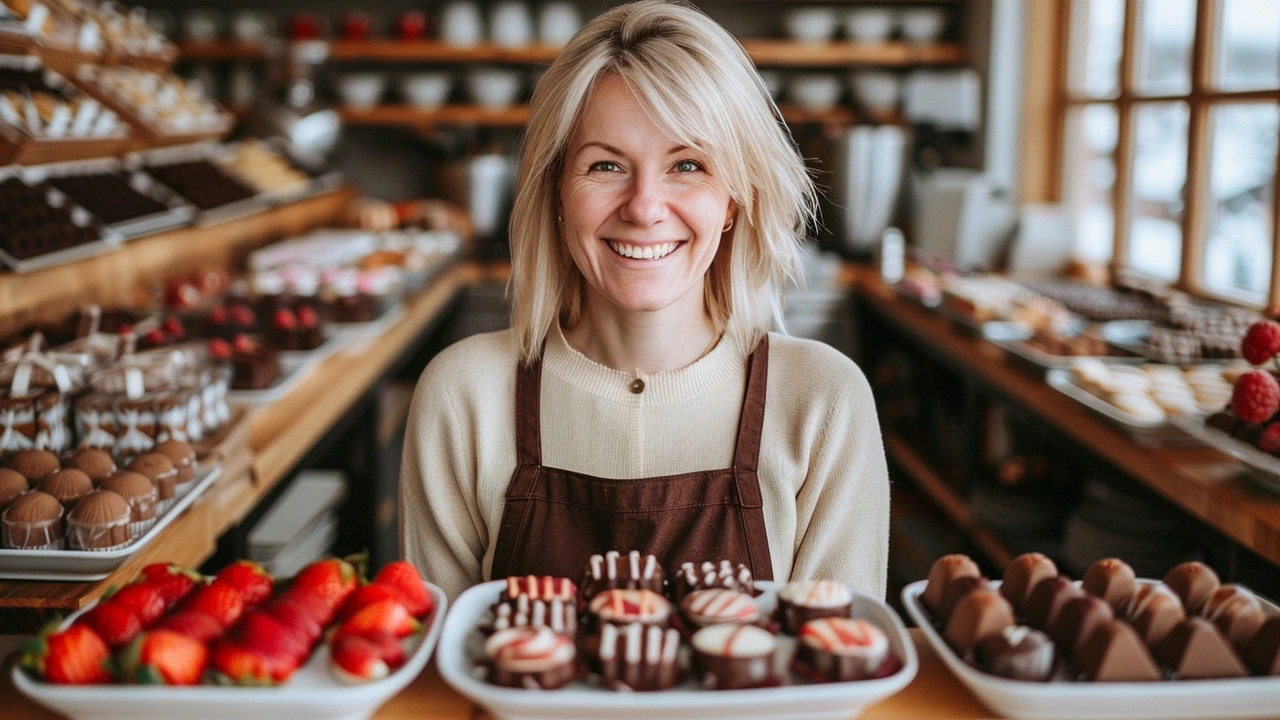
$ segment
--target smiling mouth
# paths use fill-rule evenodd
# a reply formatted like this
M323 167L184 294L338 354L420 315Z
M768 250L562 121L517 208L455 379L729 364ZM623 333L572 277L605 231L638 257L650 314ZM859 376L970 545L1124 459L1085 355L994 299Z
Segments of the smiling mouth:
M651 245L634 245L605 239L606 244L618 255L632 259L655 260L660 259L674 252L684 242L670 242Z

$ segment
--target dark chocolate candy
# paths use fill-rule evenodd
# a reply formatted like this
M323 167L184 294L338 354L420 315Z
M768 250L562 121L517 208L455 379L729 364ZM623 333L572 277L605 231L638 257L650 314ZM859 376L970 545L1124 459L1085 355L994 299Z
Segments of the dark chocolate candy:
M838 682L860 680L874 677L883 665L889 652L889 642L885 633L868 621L844 617L820 618L805 624L800 630L795 659L808 666L814 674L823 679Z
M1106 558L1094 562L1088 569L1083 577L1082 586L1087 593L1103 599L1117 612L1121 612L1135 591L1136 575L1133 569L1125 562L1116 558Z
M1200 615L1210 596L1220 585L1217 574L1205 564L1193 561L1180 564L1171 569L1162 580L1181 598L1185 611L1190 615Z
M990 589L976 589L967 594L958 601L952 612L944 633L946 640L959 655L963 656L970 652L977 644L988 637L998 634L1005 628L1016 624L1012 607L1002 595Z
M942 601L946 587L955 580L962 577L969 577L978 578L981 574L977 564L967 556L962 554L950 554L938 558L931 567L926 586L920 597L922 602L941 622L945 622L945 618L938 618L939 606Z
M681 680L677 657L680 642L679 631L634 623L623 627L610 624L602 625L598 653L601 678L607 686L616 690L651 691L668 689Z
M1220 586L1211 596L1204 609L1204 616L1215 624L1237 651L1244 647L1262 625L1266 618L1265 610L1255 594L1243 586L1232 584Z
M694 633L690 641L693 651L693 664L704 688L718 690L755 688L776 684L777 680L773 673L773 657L777 647L776 638L766 630L750 625L721 624L709 626Z
M1000 588L1000 592L1010 603L1016 614L1022 615L1023 607L1031 591L1037 583L1046 578L1056 577L1058 573L1056 566L1052 560L1040 553L1033 552L1020 555L1012 560L1006 568Z
M1075 658L1079 649L1097 627L1115 618L1110 606L1103 599L1084 594L1067 601L1063 606L1054 624L1050 629L1050 634L1059 649L1065 657Z
M1162 583L1149 583L1139 586L1124 609L1124 616L1131 624L1148 647L1154 647L1161 642L1178 623L1185 619L1185 613L1181 601L1175 593Z
M572 638L554 633L547 627L522 627L497 631L485 641L484 650L488 668L488 682L502 686L531 689L556 689L572 681L577 675L576 649Z
M1253 672L1260 675L1280 676L1280 615L1273 615L1267 618L1248 643L1244 645L1243 657Z
M755 593L753 575L749 567L740 563L734 564L727 560L721 560L717 564L709 561L698 564L691 562L683 563L673 578L673 596L677 603L683 600L684 596L693 591L704 589L726 589L751 594Z
M1066 576L1044 579L1034 587L1024 606L1024 615L1032 626L1047 632L1053 627L1064 604L1069 600L1083 595L1084 591L1077 586Z
M596 595L609 589L644 589L659 593L664 591L665 577L663 569L654 555L641 553L633 550L624 555L616 551L610 551L602 555L598 554L591 556L582 581L579 586L581 595L585 601L589 601Z
M1155 646L1154 653L1161 664L1171 669L1178 680L1244 677L1249 673L1226 639L1210 621L1200 617L1191 617L1178 624L1159 645Z
M1097 626L1081 647L1076 657L1076 666L1087 679L1100 682L1118 682L1157 681L1161 679L1161 673L1135 630L1125 622L1112 619Z
M784 631L790 634L798 634L801 627L807 622L826 617L849 617L852 611L853 593L849 587L840 582L832 580L791 581L777 594L777 615Z
M1054 644L1045 633L1026 626L1008 626L999 633L986 638L975 647L975 660L979 668L991 674L1016 680L1035 681L1047 681L1053 673L1055 655Z
M941 627L945 627L950 618L956 603L968 593L978 589L990 589L989 583L985 578L974 576L964 576L955 579L947 585L934 615L935 619Z

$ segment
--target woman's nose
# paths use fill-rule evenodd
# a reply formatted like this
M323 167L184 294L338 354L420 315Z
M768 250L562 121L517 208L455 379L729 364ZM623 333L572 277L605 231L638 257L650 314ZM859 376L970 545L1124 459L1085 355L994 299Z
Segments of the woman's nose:
M621 220L643 227L648 227L666 219L668 208L668 200L665 195L660 178L647 173L638 173L630 189L631 196L627 198L620 211Z

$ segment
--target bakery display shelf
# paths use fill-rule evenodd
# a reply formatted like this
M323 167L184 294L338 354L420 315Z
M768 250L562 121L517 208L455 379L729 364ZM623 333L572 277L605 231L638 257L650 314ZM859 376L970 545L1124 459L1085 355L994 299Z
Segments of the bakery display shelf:
M903 605L934 651L952 673L989 708L1005 717L1034 720L1070 717L1080 720L1208 720L1212 718L1273 718L1276 711L1275 699L1280 696L1280 677L1249 677L1233 679L1144 682L1079 682L1063 680L1036 682L1007 679L981 672L958 657L934 626L920 599L928 581L922 580L906 586L902 592ZM1280 612L1280 607L1259 595L1269 614ZM991 581L992 589L999 588L1000 581ZM1157 581L1139 579L1140 583Z
M20 26L6 24L0 27L0 55L27 55L40 58L46 66L60 73L68 73L83 64L94 64L100 62L101 58L99 54L82 51L76 48L49 42L47 39L36 37L21 30Z
M279 357L282 363L301 368L303 372L312 368L343 349L350 338L332 328L327 328L325 341L319 346L310 350L279 350Z
M467 63L484 62L521 64L550 64L561 52L562 46L537 44L513 48L501 47L492 43L481 43L467 48L432 40L406 41L391 39L371 39L367 40L336 40L329 43L329 58L336 61L382 61L405 62Z
M983 336L988 341L1004 350L1007 354L1033 373L1042 374L1049 370L1069 368L1073 362L1088 359L1117 364L1142 364L1148 362L1146 358L1129 353L1099 356L1075 355L1055 355L1045 352L1028 342L1033 334L1028 326L1014 322L991 322L984 324L982 330Z
M768 39L746 39L741 43L755 63L760 66L803 68L858 65L868 65L902 67L921 65L957 65L966 62L967 55L962 44L954 43L914 44L902 41L869 44L846 41L839 41L822 44L807 44L792 40Z
M360 720L371 717L382 705L405 689L426 668L444 624L448 601L440 587L426 583L435 605L429 620L423 623L423 630L402 640L406 662L384 678L356 684L342 684L329 671L329 643L321 643L287 682L277 687L237 687L210 685L178 687L159 685L58 685L37 680L15 665L10 679L19 692L43 706L73 720L103 720L127 717L139 720L171 720L175 718L202 718L210 720L275 720L281 717L302 720ZM70 624L80 612L64 620L63 626Z
M1174 418L1173 423L1187 434L1214 449L1237 460L1245 466L1245 476L1261 487L1275 493L1280 493L1280 458L1265 452L1251 444L1238 439L1219 429L1208 426L1203 416Z
M213 128L194 132L172 133L156 125L143 115L140 108L125 101L101 87L86 72L93 68L83 68L69 73L68 78L83 92L114 112L132 128L135 139L133 146L137 148L162 148L223 139L233 128L237 121L235 116L223 108L217 126Z
M278 154L294 168L306 174L309 179L307 183L296 188L266 193L265 198L271 205L276 206L301 201L336 189L344 183L345 179L341 172L328 166L323 158L304 154L290 147L289 141L281 136L275 136L261 141L269 148Z
M0 264L19 274L31 273L75 262L117 250L125 240L119 233L107 227L103 227L97 239L93 241L26 258L18 258L8 253L4 248L0 246ZM49 191L46 195L52 203L55 196L70 210L73 223L81 227L93 221L91 214L77 205L63 194L57 191ZM23 169L18 166L0 167L0 181L15 178L24 184L28 184L23 175Z
M1071 381L1071 372L1064 369L1052 369L1045 374L1045 381L1050 387L1081 404L1125 433L1139 446L1196 446L1197 441L1167 419L1145 420L1130 415Z
M125 241L170 230L190 224L195 215L195 208L178 194L144 175L142 180L133 181L130 186L136 192L164 204L167 210L133 218L106 225L108 228L121 235ZM118 158L102 158L95 160L85 160L28 167L23 171L24 179L30 184L35 184L53 177L91 172L129 172Z
M903 663L898 671L883 678L854 681L811 684L785 684L777 687L742 690L704 690L691 678L670 689L652 692L616 692L579 680L555 691L536 691L495 686L476 677L478 626L486 620L506 585L502 579L471 587L456 600L441 637L436 661L443 679L454 689L486 709L495 720L572 717L605 720L649 720L654 717L709 718L857 718L867 706L880 702L908 686L920 666L915 648L900 618L884 602L855 593L852 616L869 621L887 634L891 653ZM794 637L780 634L773 668L780 678L791 677L788 667L795 644ZM765 614L772 613L783 583L757 582L757 604Z
M3 125L0 134L0 164L36 165L116 156L130 147L131 139L123 134L107 137L83 137L37 138L11 126Z
M178 44L178 54L180 60L212 60L245 61L261 60L267 57L270 49L266 43L249 43L225 41L199 42L188 41Z
M229 153L228 148L217 143L205 140L197 142L155 148L129 155L125 159L125 166L149 173L156 184L179 197L184 197L175 190L167 187L161 179L148 172L150 168L179 163L199 160L214 163ZM261 192L251 196L208 209L195 209L195 225L204 228L222 224L256 215L271 207L269 196ZM252 186L240 179L236 173L223 169L223 173L252 190ZM303 200L299 198L293 202Z
M395 126L428 127L435 125L469 125L499 127L517 127L525 125L529 118L529 105L516 105L500 110L491 110L479 106L458 104L444 106L435 110L426 110L407 105L385 105L368 108L342 107L340 111L342 121L349 126Z
M124 562L151 543L176 518L180 515L209 487L221 477L222 469L219 464L199 467L194 486L179 498L169 510L157 518L156 523L141 536L118 550L100 551L65 550L30 550L0 549L0 579L15 580L90 582L105 579Z

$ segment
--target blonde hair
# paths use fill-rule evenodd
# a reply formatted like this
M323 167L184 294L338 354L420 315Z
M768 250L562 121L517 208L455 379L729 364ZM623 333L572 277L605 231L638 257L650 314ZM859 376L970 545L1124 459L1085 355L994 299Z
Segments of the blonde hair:
M786 282L799 277L801 240L808 224L816 218L816 192L800 155L752 61L734 37L703 13L686 5L658 0L644 0L609 10L591 21L573 38L543 76L533 94L509 229L513 270L508 291L512 305L512 324L523 363L534 361L555 322L578 323L587 284L559 236L557 186L567 146L596 81L605 74L618 74L653 119L676 141L707 153L738 209L733 229L725 235L707 274L703 299L713 322L731 338L749 347L776 322L781 327L782 295Z

